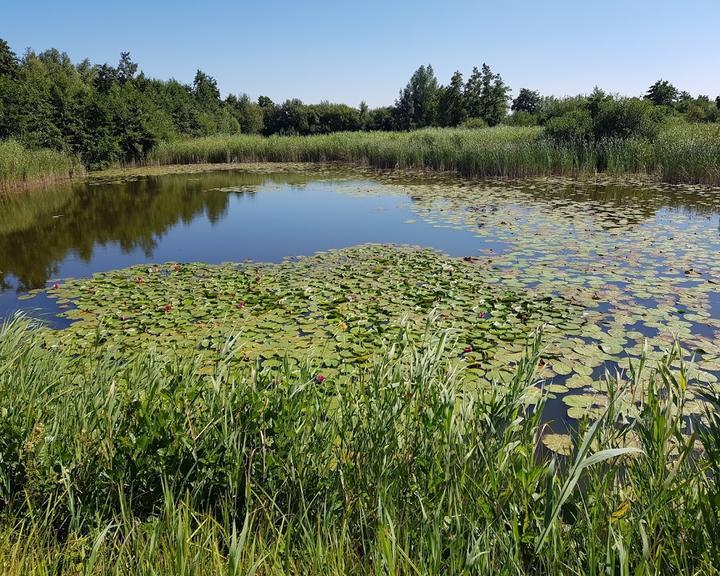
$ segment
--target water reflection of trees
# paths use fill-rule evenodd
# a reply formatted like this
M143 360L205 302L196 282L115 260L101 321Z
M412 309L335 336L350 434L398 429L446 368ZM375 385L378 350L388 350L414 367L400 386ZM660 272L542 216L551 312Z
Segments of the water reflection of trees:
M211 223L218 223L228 212L228 194L244 194L269 181L278 183L301 184L311 179L302 173L273 176L232 172L208 173L196 178L183 175L143 178L128 182L93 185L82 184L0 198L0 291L10 288L9 275L16 277L19 291L43 287L50 278L58 274L59 264L71 253L88 262L97 247L116 243L125 252L141 249L149 258L162 237L179 222L187 224L203 214Z

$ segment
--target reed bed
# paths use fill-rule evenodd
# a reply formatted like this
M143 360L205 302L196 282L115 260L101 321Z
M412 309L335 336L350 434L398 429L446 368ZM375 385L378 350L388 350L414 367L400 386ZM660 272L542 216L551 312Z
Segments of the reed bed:
M691 124L679 123L661 133L655 145L655 150L657 170L661 173L665 181L676 183L696 183L714 185L720 184L720 124Z
M239 162L344 162L364 164L383 169L428 169L454 172L465 176L488 177L518 177L606 172L618 174L633 173L650 174L664 181L720 184L720 128L714 125L683 125L664 129L655 141L640 139L613 139L596 142L565 143L552 141L544 136L542 128L505 126L483 129L429 129L406 133L340 133L316 136L276 136L268 137L244 135L211 137L162 143L149 155L148 164L234 163Z
M0 141L0 190L18 188L26 186L84 174L84 168L77 158L55 150L47 149L30 149L13 140Z
M720 126L713 124L695 124L681 123L667 126L654 141L634 138L573 143L553 141L544 136L542 128L502 126L482 129L428 129L411 132L345 132L313 136L286 136L224 135L159 143L143 161L142 165L203 164L254 162L339 162L368 165L382 169L430 169L477 177L521 177L609 172L617 174L650 174L664 181L709 184L720 184ZM0 142L0 188L11 188L83 174L84 170L77 159L53 150L30 150L15 141Z
M299 371L285 367L272 372L236 368L232 360L235 344L229 341L210 374L199 375L192 356L176 361L146 354L121 363L99 344L81 358L66 358L42 347L31 324L19 318L0 328L0 573L12 575L55 574L226 574L717 574L720 563L720 420L714 411L692 431L682 411L687 395L684 369L672 350L652 378L639 419L624 422L611 408L599 421L579 424L570 456L554 456L540 449L543 403L528 411L526 397L540 353L540 337L536 336L505 393L464 394L461 374L440 359L446 334L429 334L413 342L403 333L376 357L372 367L339 382L317 382L311 359ZM648 367L633 365L636 382ZM720 409L716 391L706 391Z

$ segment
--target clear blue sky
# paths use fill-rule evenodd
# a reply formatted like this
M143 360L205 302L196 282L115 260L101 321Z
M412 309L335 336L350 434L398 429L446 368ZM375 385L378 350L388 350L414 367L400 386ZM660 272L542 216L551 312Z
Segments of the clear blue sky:
M520 87L536 88L545 94L565 95L589 91L596 85L613 92L637 96L661 76L693 94L720 95L720 0L502 0L492 1L450 0L364 0L353 2L342 0L257 0L251 1L115 0L0 0L0 34L19 55L29 46L38 51L53 47L67 52L75 62L87 57L94 62L116 63L120 52L127 49L149 76L191 82L197 67L216 77L223 94L245 92L254 98L264 93L276 101L296 96L309 103L325 99L357 105L363 98L371 107L391 103L418 65L431 62L441 83L446 83L455 68L467 75L473 67L487 61L517 93Z

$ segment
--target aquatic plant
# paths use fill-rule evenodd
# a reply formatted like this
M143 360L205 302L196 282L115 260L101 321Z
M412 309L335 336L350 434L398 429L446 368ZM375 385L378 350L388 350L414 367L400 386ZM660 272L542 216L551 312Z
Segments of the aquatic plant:
M501 126L485 129L427 129L404 133L368 132L339 133L315 136L279 136L265 137L248 135L218 136L160 143L146 159L148 165L164 164L255 162L344 162L359 163L385 169L429 169L455 172L466 176L489 177L523 177L543 175L569 175L607 171L613 173L645 173L670 182L699 182L711 184L720 182L720 156L717 152L720 141L717 126L684 124L679 127L664 128L654 140L639 138L606 138L594 141L573 142L557 141L545 137L543 128Z
M71 156L55 150L45 149L30 149L13 140L0 141L0 189L11 188L80 175L84 173L84 168L77 158Z
M717 444L705 451L695 438L720 438L717 417L688 426L684 412L687 376L672 351L650 375L650 392L634 421L616 421L612 403L595 423L582 422L571 437L550 432L543 423L543 398L530 413L526 407L542 348L539 338L532 340L503 393L479 397L463 392L463 373L441 354L450 335L441 332L398 338L354 376L317 380L314 360L268 373L233 363L237 342L228 342L209 375L197 374L204 360L193 353L175 360L151 352L116 361L97 343L77 359L46 349L40 332L20 318L0 328L0 567L5 574L361 574L718 573L718 475ZM559 454L543 452L541 439ZM639 364L634 374L652 368Z

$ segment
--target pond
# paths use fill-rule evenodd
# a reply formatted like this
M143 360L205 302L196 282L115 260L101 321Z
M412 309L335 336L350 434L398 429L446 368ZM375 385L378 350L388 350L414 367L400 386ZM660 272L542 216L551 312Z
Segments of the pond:
M162 342L176 348L182 339L195 347L217 350L232 332L245 333L244 357L270 368L279 366L281 355L316 355L320 366L330 373L366 359L373 349L396 334L390 329L403 321L419 328L432 311L436 328L453 328L458 338L448 356L466 364L469 377L505 382L531 332L543 324L545 349L539 372L553 398L550 413L559 420L600 413L604 405L604 374L625 371L644 349L653 361L680 338L697 381L716 387L720 368L720 189L612 179L577 180L548 178L523 181L472 181L440 175L412 175L342 168L283 165L251 165L220 171L95 180L0 199L0 318L22 310L63 331L48 330L48 343L81 349L100 325L112 344L147 347ZM631 416L639 392L627 391L626 410ZM703 404L690 393L690 412L701 413ZM211 266L227 261L244 265Z

